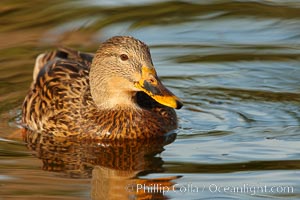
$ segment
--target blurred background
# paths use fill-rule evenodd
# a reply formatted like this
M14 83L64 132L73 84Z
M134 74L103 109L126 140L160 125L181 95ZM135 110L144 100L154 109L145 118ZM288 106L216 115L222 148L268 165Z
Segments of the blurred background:
M59 45L68 46L82 51L95 52L100 42L116 35L131 35L143 41L150 46L154 64L164 84L184 101L184 107L177 112L180 126L177 132L177 140L166 146L160 154L161 170L144 173L139 177L146 178L173 176L183 176L172 182L181 185L192 184L205 189L200 192L169 192L163 198L176 199L208 199L212 198L229 199L300 199L300 24L300 1L285 0L218 0L207 1L201 0L171 1L145 0L140 1L126 0L107 1L101 0L54 0L50 1L36 0L29 1L15 0L0 0L0 199L89 199L91 188L89 177L75 179L60 172L48 172L41 169L41 162L21 140L10 138L18 133L22 103L31 83L34 63L37 55L55 48ZM213 192L208 189L211 184L222 186L255 186L282 187L276 192L239 193ZM293 186L293 192L285 190L285 186Z

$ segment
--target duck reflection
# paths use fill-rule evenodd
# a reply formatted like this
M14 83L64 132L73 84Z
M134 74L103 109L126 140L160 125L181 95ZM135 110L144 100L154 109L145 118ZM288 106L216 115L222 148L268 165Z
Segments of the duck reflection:
M23 138L29 149L34 151L37 157L43 161L43 170L61 172L65 173L72 178L91 178L91 197L96 200L105 199L167 199L162 188L166 187L169 188L174 184L171 181L179 177L173 177L149 179L141 179L138 175L144 175L153 172L162 172L163 159L160 157L155 156L164 150L164 146L173 142L176 137L175 133L169 134L163 137L153 139L141 140L104 141L87 139L79 139L75 137L66 137L64 138L49 136L49 134L40 134L35 132L31 132L27 130L23 130Z

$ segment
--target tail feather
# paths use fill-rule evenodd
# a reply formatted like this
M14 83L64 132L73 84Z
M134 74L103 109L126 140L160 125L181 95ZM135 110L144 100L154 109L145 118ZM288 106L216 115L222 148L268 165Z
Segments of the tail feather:
M63 59L72 60L83 64L89 67L91 65L92 61L94 55L89 53L84 53L70 48L64 47L59 47L58 49L53 51L44 53L37 56L33 72L33 82L35 82L41 69L45 67L47 63L56 59Z

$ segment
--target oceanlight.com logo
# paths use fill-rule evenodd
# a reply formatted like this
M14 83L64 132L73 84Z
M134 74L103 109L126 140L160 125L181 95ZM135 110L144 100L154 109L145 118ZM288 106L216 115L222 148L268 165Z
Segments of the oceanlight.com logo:
M206 185L201 186L190 183L187 184L175 184L171 186L167 186L162 184L142 184L130 185L126 186L125 190L132 192L156 193L160 193L165 194L169 192L180 193L200 193L205 192L216 193L249 194L251 195L276 193L281 194L290 194L294 193L294 186L283 186L275 185L277 186L264 185L260 185L256 186L247 184L243 184L239 186L227 186L214 184Z
M255 186L247 184L243 184L242 186L221 186L214 184L210 184L208 188L209 192L214 193L234 193L256 195L256 194L279 193L285 194L287 193L289 194L294 193L294 187L292 186L269 186L265 185L261 186Z

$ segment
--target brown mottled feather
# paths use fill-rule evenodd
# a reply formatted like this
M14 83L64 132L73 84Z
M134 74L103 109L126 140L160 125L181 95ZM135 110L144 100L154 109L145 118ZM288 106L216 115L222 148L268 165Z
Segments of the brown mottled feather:
M79 135L82 137L90 137L102 139L137 138L147 138L161 135L177 127L177 118L174 110L158 103L143 92L137 92L137 102L142 109L137 110L129 107L125 109L105 110L100 110L95 103L91 95L89 81L89 69L94 55L65 48L60 49L47 53L42 54L38 57L35 65L33 82L30 90L25 99L22 111L23 112L22 119L25 128L34 131L43 132L57 136L64 136Z

